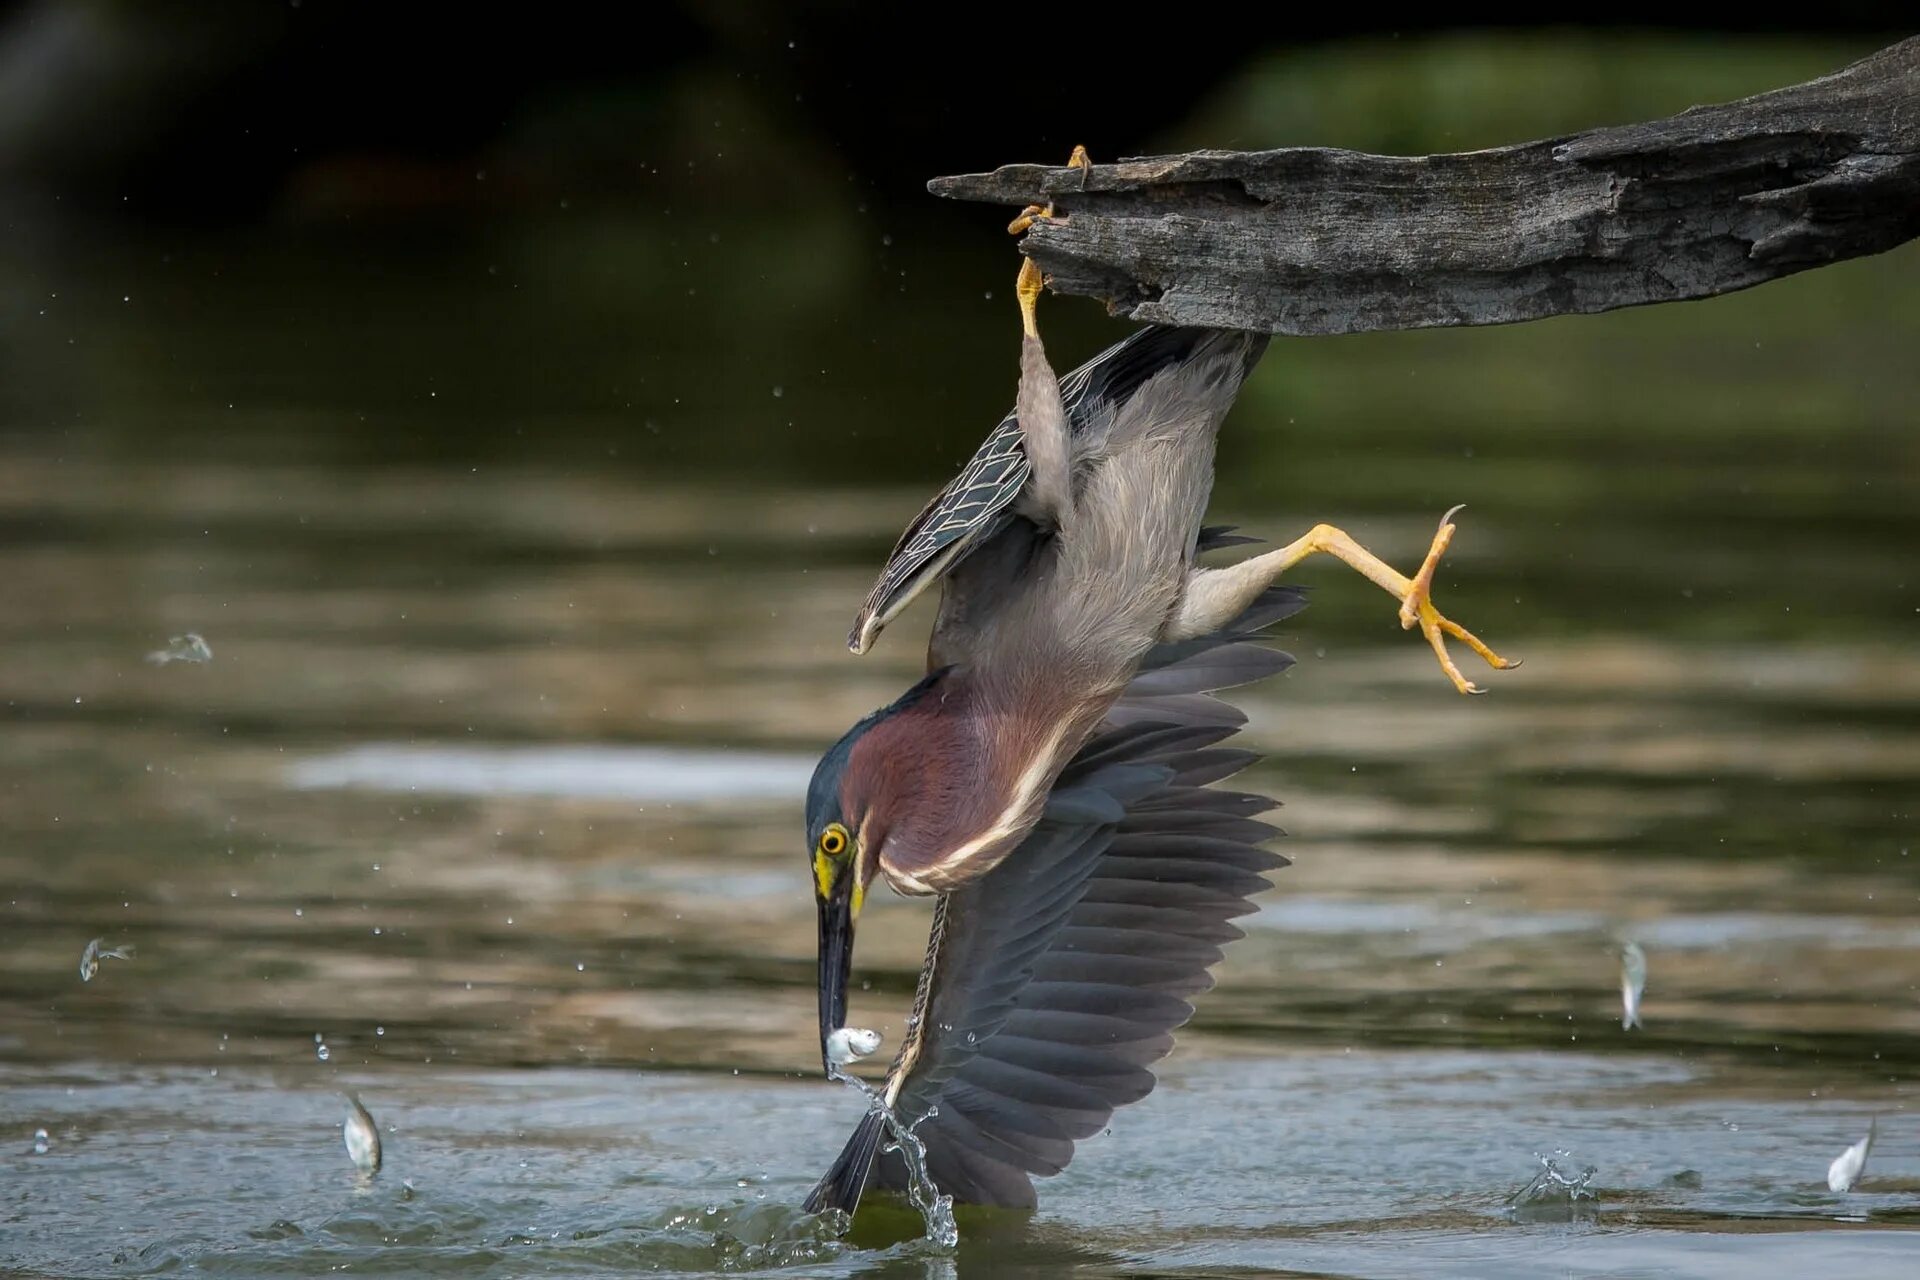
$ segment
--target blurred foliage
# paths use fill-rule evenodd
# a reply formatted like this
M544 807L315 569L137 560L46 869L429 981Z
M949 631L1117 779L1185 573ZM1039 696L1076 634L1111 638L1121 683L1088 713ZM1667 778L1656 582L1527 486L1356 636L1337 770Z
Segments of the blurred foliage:
M1329 146L1404 155L1475 150L1675 114L1691 106L1729 101L1822 76L1901 38L1900 30L1876 40L1549 29L1530 31L1475 31L1416 38L1382 37L1268 53L1166 137L1167 151L1214 147L1250 150L1284 146Z
M898 486L902 518L965 457L1012 399L1015 249L1002 231L1004 212L863 188L807 132L715 65L688 67L647 86L581 87L540 101L507 124L479 161L410 176L322 161L290 183L277 221L244 233L85 228L24 211L0 252L0 423L9 432L109 454L600 469L748 485ZM1276 342L1222 439L1220 506L1291 513L1287 520L1429 515L1464 500L1477 527L1455 553L1454 572L1472 578L1475 540L1522 529L1523 614L1535 625L1591 625L1593 597L1628 610L1665 609L1706 634L1792 632L1817 623L1752 590L1753 574L1792 575L1832 625L1907 627L1913 614L1904 558L1920 506L1913 429L1920 249L1912 246L1724 298L1512 327ZM1356 41L1267 56L1163 137L1163 148L1323 143L1412 152L1482 146L1666 113L1809 78L1870 51L1871 43L1567 32ZM1042 320L1063 369L1125 332L1083 300L1049 300ZM1772 565L1714 555L1715 544L1760 526L1771 530ZM1676 537L1688 542L1690 580L1643 598ZM1580 584L1562 584L1557 567L1579 555Z

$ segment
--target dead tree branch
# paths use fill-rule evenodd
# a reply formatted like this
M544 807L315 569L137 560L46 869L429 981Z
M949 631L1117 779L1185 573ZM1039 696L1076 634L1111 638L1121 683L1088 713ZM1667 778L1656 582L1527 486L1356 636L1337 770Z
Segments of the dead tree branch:
M935 195L1016 206L1055 200L1059 217L1035 224L1022 246L1051 277L1055 292L1106 298L1111 310L1142 320L1306 335L1507 322L1723 294L1827 263L1880 252L1920 235L1920 38L1916 36L1824 78L1723 105L1693 108L1672 118L1476 152L1403 158L1323 148L1198 153L1121 161L1085 171L1026 164L931 182Z

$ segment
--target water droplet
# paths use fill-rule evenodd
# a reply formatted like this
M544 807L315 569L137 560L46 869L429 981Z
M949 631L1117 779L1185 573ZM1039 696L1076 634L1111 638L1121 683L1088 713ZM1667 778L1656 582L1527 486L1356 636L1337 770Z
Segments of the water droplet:
M43 1155L49 1153L51 1145L47 1129L41 1128L35 1131L33 1150L35 1154Z
M324 1062L329 1060L330 1056L330 1050L328 1046L323 1043L317 1046L316 1053L318 1060Z

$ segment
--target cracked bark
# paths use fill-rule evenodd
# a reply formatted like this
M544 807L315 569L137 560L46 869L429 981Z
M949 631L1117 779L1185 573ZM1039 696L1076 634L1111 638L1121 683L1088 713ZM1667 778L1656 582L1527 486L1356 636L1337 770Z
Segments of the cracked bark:
M1509 322L1723 294L1834 261L1881 252L1920 235L1920 37L1914 37L1821 79L1722 105L1695 108L1667 119L1463 154L1392 158L1326 148L1199 152L1097 165L1091 172L1030 164L931 181L935 195L1018 206L1054 200L1059 217L1035 223L1021 246L1049 274L1054 292L1104 298L1113 312L1141 320L1304 335Z

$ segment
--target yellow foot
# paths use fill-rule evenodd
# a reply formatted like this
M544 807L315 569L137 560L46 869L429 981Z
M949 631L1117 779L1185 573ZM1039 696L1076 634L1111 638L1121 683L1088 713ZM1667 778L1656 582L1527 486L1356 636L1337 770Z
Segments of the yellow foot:
M1404 577L1339 528L1321 523L1293 543L1218 573L1237 574L1247 583L1266 585L1306 557L1318 553L1335 556L1401 601L1400 617L1403 627L1420 626L1448 678L1462 695L1484 692L1466 679L1449 656L1445 641L1448 636L1465 642L1493 668L1505 670L1521 664L1501 657L1472 634L1439 613L1430 599L1434 571L1456 532L1451 518L1461 508L1455 507L1444 516L1423 564L1413 578Z
M1051 203L1045 206L1036 204L1028 205L1008 226L1008 234L1013 235L1020 235L1029 229L1037 218L1049 218L1054 216L1054 208Z
M1478 694L1486 691L1467 680L1452 660L1445 643L1445 637L1450 636L1465 643L1494 669L1503 670L1519 666L1521 661L1502 658L1470 632L1440 614L1430 599L1433 577L1439 561L1450 544L1456 528L1452 518L1462 507L1457 505L1444 515L1422 565L1404 592L1399 616L1403 629L1410 629L1417 624L1428 641L1445 673L1461 694Z
M1030 258L1023 262L1017 281L1016 290L1023 321L1023 332L1030 337L1038 337L1036 314L1037 301L1046 281ZM1037 218L1051 218L1055 216L1054 204L1050 202L1044 206L1036 204L1027 206L1008 226L1008 234L1019 235L1028 230ZM1093 166L1085 146L1075 145L1067 167L1081 169L1083 186L1086 172Z
M1019 235L1028 230L1037 218L1051 218L1055 216L1055 205L1051 201L1045 205L1030 204L1008 225L1008 234ZM1085 146L1076 145L1066 167L1080 169L1083 188L1087 172L1092 168L1092 162Z

